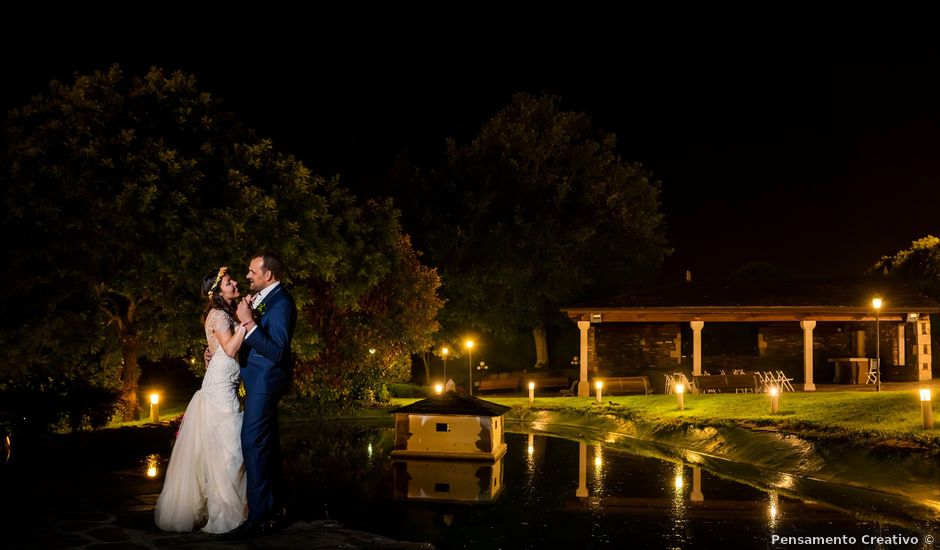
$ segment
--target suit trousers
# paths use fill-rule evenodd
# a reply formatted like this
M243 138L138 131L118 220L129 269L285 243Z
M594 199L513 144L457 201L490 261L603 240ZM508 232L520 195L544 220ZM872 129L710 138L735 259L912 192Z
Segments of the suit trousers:
M281 492L282 484L281 458L277 411L280 395L252 393L248 391L245 400L245 406L241 436L247 482L247 496L249 511L248 522L260 522L270 520L278 513L283 505Z

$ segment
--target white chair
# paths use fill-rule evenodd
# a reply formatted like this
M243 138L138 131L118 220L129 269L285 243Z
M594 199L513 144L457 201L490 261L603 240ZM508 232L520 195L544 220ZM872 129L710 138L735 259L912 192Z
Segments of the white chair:
M773 375L769 372L756 371L755 373L759 380L760 386L760 392L765 393L769 391L769 387L775 382Z
M665 394L669 394L674 393L674 381L672 376L664 373L665 381Z
M879 367L879 360L875 359L871 359L869 362L869 366L867 378L865 384L876 384L878 379L878 375L877 375Z
M777 375L776 382L779 383L781 388L787 391L791 392L795 391L791 383L793 379L787 377L783 372L778 370Z

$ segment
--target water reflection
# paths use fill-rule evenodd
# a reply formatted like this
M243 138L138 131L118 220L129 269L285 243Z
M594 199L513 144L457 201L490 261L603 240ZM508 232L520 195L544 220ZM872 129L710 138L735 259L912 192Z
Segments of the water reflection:
M477 461L429 460L396 460L393 464L395 497L402 499L450 502L490 502L495 500L503 490L503 457L492 463Z
M146 456L145 461L146 475L150 478L156 478L159 472L158 467L160 459L160 454L151 454Z
M774 491L770 491L767 496L768 508L768 515L769 527L771 531L775 530L778 526L778 522L779 506L777 493Z
M628 542L631 546L660 547L768 546L772 535L825 534L836 531L858 534L860 529L887 532L904 528L873 522L870 512L884 495L851 494L864 518L810 500L825 501L820 492L805 496L806 478L760 471L745 483L733 481L723 460L716 474L714 457L681 451L665 459L623 449L634 444L628 440L579 441L544 435L527 425L527 434L506 433L507 453L494 463L390 459L394 438L392 429L351 426L338 429L321 426L315 432L295 432L286 437L287 472L295 494L294 499L303 519L336 518L345 524L402 540L427 541L439 548L621 547ZM842 492L847 488L834 485L829 493ZM882 510L892 510L890 502Z

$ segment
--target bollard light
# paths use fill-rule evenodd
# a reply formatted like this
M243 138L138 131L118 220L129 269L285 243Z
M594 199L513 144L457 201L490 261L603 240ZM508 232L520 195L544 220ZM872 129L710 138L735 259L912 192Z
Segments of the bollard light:
M159 393L152 393L150 396L150 401L151 405L150 410L150 422L155 423L159 422Z
M770 396L771 400L771 414L778 414L779 400L779 389L775 386L770 386L769 391Z
M603 382L599 380L595 382L596 394L596 398L599 403L602 401L602 394Z
M675 386L678 409L680 410L684 410L684 396L685 388L684 384L680 383Z
M439 384L435 384L434 389L436 394L439 395L443 393L444 388L442 384L438 383Z
M923 388L919 390L923 416L923 425L924 429L933 429L934 426L931 399L931 390L928 388Z
M535 384L532 380L528 383L529 395L529 399L530 403L535 401L534 400L534 396Z

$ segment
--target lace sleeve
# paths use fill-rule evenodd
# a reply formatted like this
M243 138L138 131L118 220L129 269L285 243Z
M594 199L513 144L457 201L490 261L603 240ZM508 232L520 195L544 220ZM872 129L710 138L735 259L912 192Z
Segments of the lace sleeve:
M222 310L216 309L212 309L207 315L205 323L205 328L207 343L211 353L214 354L220 345L215 332L228 332L232 330L233 322L230 316Z
M231 332L233 323L231 317L225 312L219 309L212 309L206 322L210 329L216 332Z

